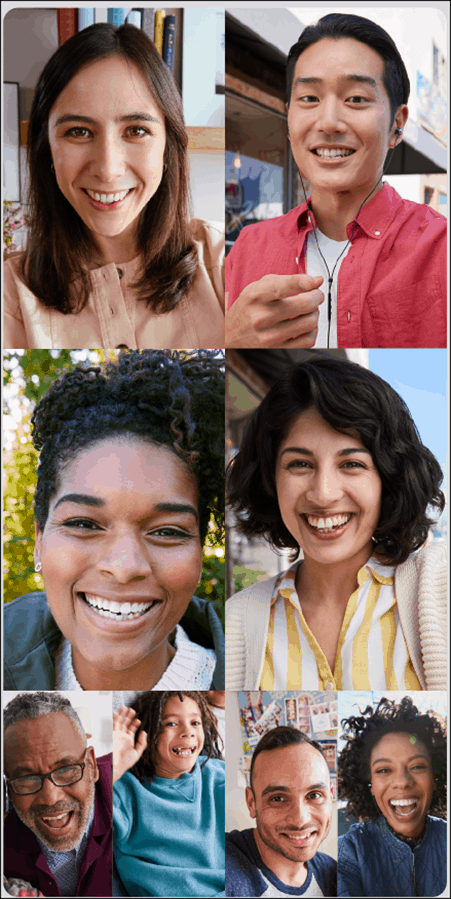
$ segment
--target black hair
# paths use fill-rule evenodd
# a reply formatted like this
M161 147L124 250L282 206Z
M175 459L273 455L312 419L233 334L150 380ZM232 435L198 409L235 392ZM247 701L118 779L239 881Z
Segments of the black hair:
M274 750L280 748L284 748L295 745L306 743L310 745L320 753L327 766L327 761L322 746L316 741L311 739L304 733L295 728L284 726L278 726L266 732L260 740L254 750L251 761L250 774L250 786L252 790L252 775L256 759L261 752Z
M188 134L185 127L181 97L171 73L145 31L128 24L117 27L109 23L97 23L84 29L59 46L42 71L37 82L28 125L29 227L26 250L21 262L21 276L25 284L46 307L55 308L64 314L80 312L88 303L92 281L87 266L97 248L94 237L58 186L53 168L48 126L50 112L60 94L79 71L97 61L117 56L139 70L164 117L166 140L163 175L159 187L140 213L137 238L141 259L140 277L134 286L140 299L155 313L165 313L174 308L193 282L198 263L197 250L190 231L189 214Z
M441 468L432 453L423 445L406 404L387 382L369 370L357 364L319 352L303 362L288 368L273 385L248 422L239 452L229 463L227 474L228 501L237 514L237 528L248 537L262 536L276 549L293 548L293 561L299 555L299 545L283 522L278 503L275 480L278 449L298 416L307 409L316 408L323 419L337 431L351 436L357 435L370 452L382 482L381 513L375 533L375 553L388 564L398 564L405 561L411 553L423 545L434 520L426 515L428 504L442 513L446 499L439 488L443 478Z
M121 351L117 362L108 362L104 366L80 365L56 380L36 406L32 416L34 448L40 450L35 497L35 515L39 531L44 531L51 499L58 487L58 478L62 468L87 446L119 434L132 435L148 442L167 447L183 460L196 477L199 497L199 527L201 540L205 541L211 512L215 519L217 541L221 539L224 511L224 360L217 350L178 351L174 350Z
M428 813L446 818L447 806L446 798L447 794L446 779L447 755L446 724L433 710L421 714L410 696L406 696L398 703L383 697L375 708L369 705L357 716L352 716L341 721L346 741L346 745L340 754L338 762L338 790L340 800L347 800L346 815L365 822L377 820L382 815L367 785L371 782L370 763L372 750L385 735L392 733L405 733L414 735L417 741L421 741L429 752L433 775L436 780L436 787Z
M295 66L299 57L308 47L325 38L336 40L347 38L351 38L366 44L378 53L384 62L382 82L390 101L391 127L398 107L408 102L410 91L410 84L406 68L399 52L392 38L381 26L361 16L333 13L322 17L317 23L307 26L289 52L286 71L287 102L290 103Z
M202 721L204 733L204 744L201 755L206 757L201 767L205 765L210 758L222 759L221 752L219 745L220 738L216 726L216 720L203 693L198 691L147 691L138 696L131 706L141 723L137 731L136 738L143 729L147 734L147 746L137 763L129 770L141 783L145 780L151 782L155 774L155 752L158 739L163 731L162 717L167 700L173 697L178 697L182 702L185 696L197 702Z

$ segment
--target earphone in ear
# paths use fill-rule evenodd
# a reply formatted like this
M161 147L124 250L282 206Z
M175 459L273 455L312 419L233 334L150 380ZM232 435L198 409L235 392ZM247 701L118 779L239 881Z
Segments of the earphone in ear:
M395 134L398 135L398 134L402 134L402 129L398 127L395 130Z

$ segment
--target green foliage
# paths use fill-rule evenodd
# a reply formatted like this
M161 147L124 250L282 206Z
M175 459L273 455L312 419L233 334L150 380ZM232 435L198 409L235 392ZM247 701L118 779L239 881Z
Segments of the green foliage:
M238 592L262 579L262 572L259 570L249 569L242 566L234 566L233 571L233 579L235 587L235 592Z
M211 600L224 628L225 586L225 565L223 551L220 557L207 546L204 551L202 573L200 583L196 591L196 595L204 599Z

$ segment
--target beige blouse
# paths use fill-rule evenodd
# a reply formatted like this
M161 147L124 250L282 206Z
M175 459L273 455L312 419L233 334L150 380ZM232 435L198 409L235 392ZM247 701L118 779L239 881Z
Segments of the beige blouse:
M198 267L194 281L189 291L170 313L157 315L146 307L145 302L137 300L135 293L130 287L136 277L139 266L139 256L124 265L111 263L91 271L93 289L86 306L80 313L64 315L57 310L48 308L23 284L18 275L21 254L14 254L4 264L3 344L6 349L25 348L60 348L70 349L90 347L139 349L144 348L212 348L224 346L224 236L218 225L192 219L193 234L198 250Z

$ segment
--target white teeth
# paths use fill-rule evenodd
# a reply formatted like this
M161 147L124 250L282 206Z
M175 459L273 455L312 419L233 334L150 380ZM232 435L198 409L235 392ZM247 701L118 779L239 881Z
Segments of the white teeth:
M121 604L115 601L110 601L101 597L85 593L83 594L87 604L96 609L96 612L104 617L119 620L129 620L133 618L139 617L147 611L151 607L152 603L132 603L126 602Z
M310 526L318 530L327 531L340 527L349 521L351 517L351 512L347 515L340 515L329 517L325 519L309 515L306 516Z
M194 746L193 748L189 749L175 748L174 747L172 751L179 756L183 757L187 757L191 755L192 755L195 750Z
M325 158L330 158L343 157L351 155L355 151L350 149L337 149L317 148L315 152L319 156Z
M400 806L405 807L413 805L417 803L416 799L407 799L405 800L390 800L390 804L394 806Z
M88 195L93 199L106 205L110 205L114 202L117 202L124 199L130 191L132 189L128 189L123 191L110 194L100 194L91 190L85 189Z

